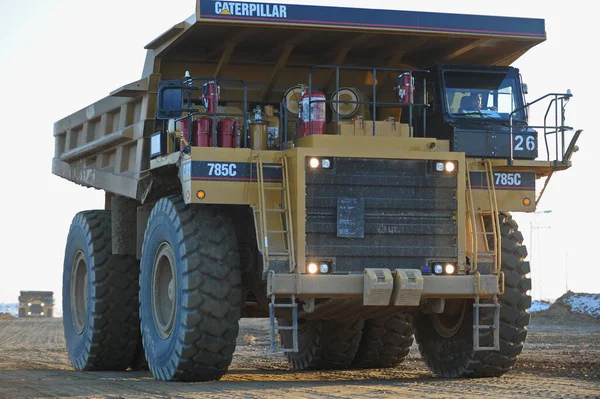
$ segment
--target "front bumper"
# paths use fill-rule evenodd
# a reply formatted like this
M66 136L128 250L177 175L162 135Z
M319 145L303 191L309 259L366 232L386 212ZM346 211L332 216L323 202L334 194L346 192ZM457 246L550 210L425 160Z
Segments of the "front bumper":
M421 298L473 298L477 295L482 298L488 298L501 293L498 276L494 275L435 276L431 275L421 276L419 270L405 269L413 273L417 273L422 281L419 287L403 284L398 277L399 270L386 272L393 277L391 282L381 280L382 293L389 294L390 301L384 300L380 303L369 303L369 292L370 288L368 271L373 269L366 269L364 274L334 275L280 274L269 272L267 282L267 294L279 297L294 296L298 298L363 298L363 305L396 305L403 306L417 305ZM417 302L410 304L402 299L407 297L412 298L409 302Z

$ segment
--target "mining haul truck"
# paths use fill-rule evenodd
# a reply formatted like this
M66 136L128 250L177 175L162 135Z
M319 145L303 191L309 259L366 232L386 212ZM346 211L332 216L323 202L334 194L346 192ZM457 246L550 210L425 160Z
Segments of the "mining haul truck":
M21 317L53 317L54 303L54 295L52 291L20 291L19 299L18 316Z
M367 9L198 0L194 14L149 43L141 80L118 87L106 97L54 123L53 173L75 183L105 191L105 209L80 211L72 221L65 249L63 283L64 330L70 359L76 370L124 370L146 364L157 380L214 381L226 374L236 346L240 317L269 319L271 347L298 370L395 367L403 361L415 339L424 362L441 377L482 377L503 375L515 365L526 338L531 301L528 254L513 213L533 212L552 174L569 169L581 131L566 125L564 109L573 96L567 89L528 102L519 70L510 65L547 38L543 19ZM531 107L540 107L539 124L530 122Z

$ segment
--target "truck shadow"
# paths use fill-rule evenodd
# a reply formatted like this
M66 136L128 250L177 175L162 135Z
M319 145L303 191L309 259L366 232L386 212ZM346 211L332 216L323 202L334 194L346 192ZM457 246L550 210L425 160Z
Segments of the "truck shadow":
M0 397L20 398L31 397L65 397L69 396L86 397L171 397L196 395L207 396L228 393L233 397L253 397L261 392L270 391L269 395L275 395L280 389L293 390L339 388L351 392L352 386L359 385L369 390L393 386L400 387L404 385L424 384L433 386L446 380L435 377L429 373L382 370L359 370L304 372L288 370L240 370L232 369L219 381L187 383L183 382L168 382L156 380L151 373L146 371L106 372L81 372L69 370L0 370Z

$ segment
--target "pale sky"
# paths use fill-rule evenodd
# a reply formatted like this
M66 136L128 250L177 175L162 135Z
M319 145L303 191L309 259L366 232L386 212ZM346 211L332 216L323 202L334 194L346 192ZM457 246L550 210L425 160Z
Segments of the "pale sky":
M145 55L144 46L170 27L194 14L195 0L105 0L101 1L69 0L0 0L0 115L4 126L1 138L3 152L0 178L3 201L0 210L2 228L0 274L0 303L15 303L20 290L53 290L59 308L61 300L63 254L69 226L74 215L82 210L103 208L104 192L79 186L50 173L54 144L52 133L54 122L108 95L110 91L140 78ZM573 167L553 177L537 209L553 212L536 215L538 228L530 230L533 214L513 214L525 237L526 246L533 238L532 262L535 298L556 298L565 292L567 274L569 289L578 292L600 292L600 266L596 252L600 226L595 195L600 177L595 168L600 139L594 127L598 113L592 92L599 89L595 71L596 48L590 35L597 27L596 15L591 9L591 2L572 0L566 3L531 0L478 1L466 0L406 2L384 0L358 1L354 0L314 1L280 1L284 3L393 9L397 7L407 10L542 18L546 21L547 41L535 47L512 65L519 68L529 88L528 101L550 92L564 92L571 88L574 96L567 108L567 125L585 130L579 141L580 151L573 156ZM541 124L541 118L534 119L543 111L537 111L532 122Z

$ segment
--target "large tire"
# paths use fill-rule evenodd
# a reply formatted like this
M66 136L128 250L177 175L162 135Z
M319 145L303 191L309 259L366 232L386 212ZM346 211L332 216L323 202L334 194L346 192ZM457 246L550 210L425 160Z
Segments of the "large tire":
M154 206L147 224L142 251L140 282L140 309L143 344L149 367L155 377L162 380L201 381L218 380L225 374L232 360L237 338L241 313L241 283L238 244L231 219L217 207L200 205L187 206L179 195L160 199Z
M18 311L18 316L19 318L23 317L27 317L26 312L24 308L19 308Z
M359 348L353 361L353 366L359 368L390 368L398 366L408 355L414 339L414 330L412 325L412 321L408 315L403 313L399 313L390 317L386 317L366 320L363 330L362 337Z
M69 231L65 252L63 278L63 322L65 338L70 359L76 370L102 370L121 371L129 368L135 349L136 337L139 333L138 296L138 286L139 270L137 261L132 256L112 255L111 234L111 219L109 211L85 211L77 214L73 220Z
M509 371L516 363L526 338L530 315L527 310L531 305L531 298L526 292L531 289L531 281L526 275L530 270L530 264L523 259L527 256L527 249L522 245L523 237L517 224L509 214L500 214L500 220L502 240L502 270L505 275L505 293L499 297L500 305L500 351L473 351L473 301L455 302L447 301L447 308L459 309L464 304L463 321L452 336L444 337L438 331L434 317L441 321L442 316L418 314L415 317L416 337L422 358L435 374L445 377L498 377ZM493 324L492 316L493 312L486 308L481 308L481 324ZM493 346L492 332L481 332L480 346Z
M299 320L298 345L298 352L286 352L285 354L292 367L297 370L316 369L342 369L350 367L359 347L364 322L361 318L349 321L327 320ZM281 343L284 348L293 348L293 338L291 330L280 330ZM291 319L279 319L278 323L282 326L291 326Z
M54 317L53 316L53 309L49 309L47 312L46 316L50 318Z

